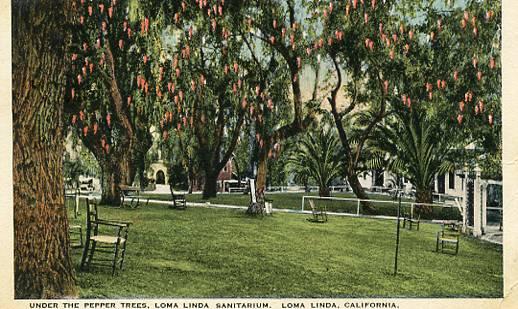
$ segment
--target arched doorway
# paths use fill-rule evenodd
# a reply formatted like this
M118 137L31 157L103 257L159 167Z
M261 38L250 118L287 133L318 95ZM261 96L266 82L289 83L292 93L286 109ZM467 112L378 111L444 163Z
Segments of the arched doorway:
M165 184L165 175L163 171L161 170L159 170L156 174L156 184Z

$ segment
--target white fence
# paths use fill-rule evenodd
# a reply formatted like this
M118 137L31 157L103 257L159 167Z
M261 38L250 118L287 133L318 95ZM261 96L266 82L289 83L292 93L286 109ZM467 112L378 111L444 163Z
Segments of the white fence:
M356 216L360 216L364 215L361 210L362 208L361 206L362 202L367 202L373 205L376 204L386 204L394 206L394 210L397 210L398 205L400 201L394 200L387 200L365 199L350 198L330 197L308 196L306 195L302 197L301 206L301 211L304 211L305 209L306 200L325 201L344 202L354 205L354 212L345 212ZM465 210L460 199L456 199L451 203L436 203L432 204L426 203L418 203L406 201L401 201L402 208L409 209L410 215L413 217L416 207L422 206L434 208L451 209L455 210L462 217L462 221L465 222Z

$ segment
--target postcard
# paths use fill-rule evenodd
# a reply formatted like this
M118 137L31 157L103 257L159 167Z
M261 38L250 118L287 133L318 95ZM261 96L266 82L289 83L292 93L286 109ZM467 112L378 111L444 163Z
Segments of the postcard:
M83 0L61 1L2 1L4 57L0 62L4 86L0 127L2 149L0 198L2 202L2 275L0 308L158 308L199 309L274 308L291 309L406 308L513 308L517 302L516 198L515 93L515 4L510 1L424 0L289 0L257 1L215 0Z

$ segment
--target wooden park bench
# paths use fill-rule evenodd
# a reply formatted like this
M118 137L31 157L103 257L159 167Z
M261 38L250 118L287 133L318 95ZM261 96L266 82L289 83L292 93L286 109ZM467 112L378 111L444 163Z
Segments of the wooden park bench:
M172 185L170 185L170 189L172 200L172 204L170 204L169 208L178 209L179 209L183 210L187 208L186 202L186 198L184 194L175 194L174 190Z
M313 217L306 219L311 222L324 223L328 221L327 212L326 206L324 205L321 207L316 207L314 203L310 198L308 201L311 209L312 211L312 216Z
M121 201L121 207L128 206L131 208L136 208L140 206L140 202L141 200L145 201L145 205L147 206L149 202L150 198L139 195L141 191L139 187L126 186L122 185L118 187L120 188Z

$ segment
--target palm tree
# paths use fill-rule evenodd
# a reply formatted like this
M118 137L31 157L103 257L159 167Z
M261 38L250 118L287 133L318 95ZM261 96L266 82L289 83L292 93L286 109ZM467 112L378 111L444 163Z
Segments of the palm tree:
M367 163L370 168L384 168L399 176L403 176L411 182L416 188L416 203L432 203L432 189L435 175L445 173L454 169L453 156L456 150L453 137L447 134L445 128L441 127L441 123L426 117L424 113L413 111L407 114L400 114L382 124L377 127L377 138L368 146L373 155Z
M319 196L330 196L329 186L332 179L339 175L341 171L341 163L339 154L340 146L339 141L335 133L326 127L318 132L311 132L303 136L298 142L296 151L289 157L288 162L289 167L301 178L310 177L319 185Z

